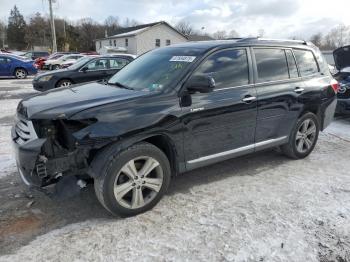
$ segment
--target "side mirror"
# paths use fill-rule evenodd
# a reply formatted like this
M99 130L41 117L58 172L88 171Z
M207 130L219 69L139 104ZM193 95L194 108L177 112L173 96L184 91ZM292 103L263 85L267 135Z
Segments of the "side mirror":
M83 67L82 69L82 73L83 71L85 73L88 69L88 67Z
M202 93L207 93L212 92L215 87L215 81L213 77L209 76L205 76L201 75L202 76L193 76L189 79L185 85L185 86L188 91L188 92L192 94L197 92Z

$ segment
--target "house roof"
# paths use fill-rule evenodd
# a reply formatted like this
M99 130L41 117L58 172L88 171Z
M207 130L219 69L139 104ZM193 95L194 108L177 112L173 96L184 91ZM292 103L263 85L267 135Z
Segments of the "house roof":
M166 25L175 31L179 34L186 38L188 38L185 36L173 27L166 22L164 21L159 21L161 22L157 22L139 25L131 27L121 28L117 30L117 34L110 36L106 38L97 39L94 41L98 40L102 40L111 39L122 37L133 36L138 34L152 27L160 24L164 24Z

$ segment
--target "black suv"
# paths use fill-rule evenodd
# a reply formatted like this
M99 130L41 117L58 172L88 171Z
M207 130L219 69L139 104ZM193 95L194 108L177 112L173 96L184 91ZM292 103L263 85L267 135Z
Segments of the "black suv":
M17 107L17 121L12 130L12 137L15 147L18 170L24 182L29 185L42 187L71 178L86 176L93 178L97 197L104 207L113 214L134 215L152 208L166 192L171 176L231 158L269 148L278 147L289 157L299 159L308 156L314 148L319 134L332 120L336 105L337 82L331 77L328 67L318 49L313 45L300 41L254 40L248 39L185 43L157 49L143 55L129 64L111 78L107 84L91 83L53 90L22 100Z

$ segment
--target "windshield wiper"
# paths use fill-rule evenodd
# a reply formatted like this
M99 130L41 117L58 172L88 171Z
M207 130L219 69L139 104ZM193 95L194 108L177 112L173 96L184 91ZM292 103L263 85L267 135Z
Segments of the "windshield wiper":
M112 85L117 86L121 88L132 90L135 90L131 87L129 87L125 85L120 83L121 82L117 82L111 83L113 82L107 82L108 85Z

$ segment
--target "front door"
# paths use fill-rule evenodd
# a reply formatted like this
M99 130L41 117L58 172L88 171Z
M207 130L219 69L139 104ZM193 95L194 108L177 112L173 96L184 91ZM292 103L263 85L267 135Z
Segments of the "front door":
M5 57L4 57L0 57L0 76L9 76L11 75L10 68L11 70L10 59Z
M210 93L196 93L191 95L192 105L181 108L184 112L183 122L185 127L184 140L184 148L187 164L187 170L208 164L213 163L238 155L254 151L254 141L257 111L256 92L252 82L251 65L250 61L249 50L245 48L239 48L237 49L227 49L215 52L206 58L203 62L194 72L192 76L204 75L213 77L216 83L214 91Z

